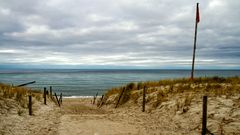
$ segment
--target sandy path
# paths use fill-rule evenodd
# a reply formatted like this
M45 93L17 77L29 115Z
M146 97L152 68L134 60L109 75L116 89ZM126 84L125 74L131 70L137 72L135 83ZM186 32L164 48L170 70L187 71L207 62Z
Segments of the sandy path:
M71 100L63 102L65 103L62 112L63 110L64 114L60 119L61 122L59 126L59 134L62 135L70 134L73 135L80 135L78 134L85 135L124 135L128 134L130 135L135 134L139 134L137 128L129 123L125 123L121 121L117 121L116 119L111 119L112 114L113 115L111 111L106 111L98 108L83 101L79 102Z
M90 104L90 99L69 99L64 101L64 105L62 108L63 115L60 119L60 121L58 133L61 135L67 135L65 134L74 135L172 135L187 134L189 133L193 135L197 135L201 132L197 131L189 131L189 129L185 131L183 127L180 126L184 123L178 123L174 120L178 119L172 115L165 112L149 113L145 112L141 112L141 108L132 106L118 107L120 108L115 109L109 106L102 107L105 109L99 109L94 105Z
M46 134L50 135L54 135L58 134L58 126L60 122L60 121L59 117L61 116L61 112L60 112L58 107L57 107L53 104L49 105L49 103L47 106L43 105L41 107L34 115L35 116L29 116L29 120L28 118L26 122L27 128L30 131L29 134L39 135ZM38 123L40 124L35 124Z

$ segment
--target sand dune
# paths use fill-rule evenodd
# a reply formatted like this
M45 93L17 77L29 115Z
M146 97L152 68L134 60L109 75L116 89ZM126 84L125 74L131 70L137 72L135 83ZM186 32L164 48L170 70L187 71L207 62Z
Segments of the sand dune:
M61 115L60 110L53 102L49 102L48 105L44 105L43 103L39 102L36 101L33 107L34 113L33 111L33 116L29 116L27 111L29 110L22 108L12 100L11 99L7 100L9 101L3 101L7 99L1 99L0 102L3 106L5 102L7 102L12 105L12 108L9 108L6 113L0 115L0 134L3 135L41 135L46 134L53 135L57 134L58 130L59 118ZM23 112L21 112L21 114L17 111L21 108ZM1 108L2 112L5 109ZM8 106L10 105L5 105Z
M91 103L92 98L64 98L62 106L60 107L48 97L47 101L47 105L43 105L43 100L40 95L35 95L33 99L33 115L29 117L27 107L16 100L13 93L11 98L4 97L4 92L0 93L0 134L3 135L73 135L173 135L186 134L197 135L201 134L202 126L202 96L206 94L208 95L208 104L207 127L210 132L215 135L235 135L240 134L240 101L239 84L233 85L224 83L215 85L215 83L210 86L207 84L197 84L186 85L186 88L179 84L174 85L174 88L168 85L148 89L146 96L146 111L142 113L142 89L131 90L124 94L130 97L122 103L115 109L116 103L119 96L119 91L114 91L104 99L104 105L100 108L96 105L100 99L99 96L95 105ZM26 101L27 96L22 95L21 101Z

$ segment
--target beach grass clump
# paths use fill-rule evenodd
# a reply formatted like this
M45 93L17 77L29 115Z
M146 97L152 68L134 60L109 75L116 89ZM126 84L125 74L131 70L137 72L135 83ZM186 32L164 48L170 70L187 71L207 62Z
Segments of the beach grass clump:
M0 84L0 91L1 95L5 98L12 98L13 97L15 93L13 91L13 87L9 85Z
M18 107L17 114L20 116L22 116L25 111L23 109L19 108Z
M192 102L195 97L195 94L191 93L187 93L183 95L182 98L178 98L176 101L176 109L175 114L178 110L180 113L186 113L189 109L190 106Z
M118 94L118 97L115 98L118 99L122 92L123 91L124 91L122 96L123 100L122 98L121 102L124 102L128 100L129 99L129 95L132 90L136 90L137 89L137 85L134 83L130 83L126 84L126 86L119 87L115 87L107 91L107 93L103 96L108 97L112 95Z
M139 82L135 85L137 85L137 89L139 90L144 88L144 83L143 82Z
M41 101L42 99L41 95L42 95L40 91L34 91L34 93L32 93L32 96L36 98L37 101Z
M18 87L14 87L9 85L4 84L0 84L0 92L3 98L12 98L19 103L20 106L26 108L27 104L27 98L26 100L25 96L28 92L29 91L28 89L19 87L18 89Z
M167 97L166 93L165 93L161 90L160 89L157 93L157 97L156 100L152 105L153 108L157 108L161 103L167 100L166 97Z
M157 87L149 87L151 88L147 88L146 93L146 94L150 94L159 90L158 89Z
M137 88L135 83L130 83L126 85L126 90L129 91L133 90Z
M115 87L110 89L109 89L105 95L105 96L109 97L108 96L114 95L119 93L119 91L123 88L119 87Z
M126 85L127 86L123 88L123 93L122 97L120 101L120 104L123 104L127 102L131 97L131 91L136 90L136 86L135 83L130 83Z
M194 98L194 94L193 93L189 93L185 95L184 98L183 106L186 107L190 106L192 101Z
M140 92L135 92L131 94L131 98L136 105L138 102L139 97L142 95L142 92L138 93Z
M180 84L176 87L176 91L174 92L178 93L182 93L186 91L190 91L191 89L191 85L188 83L184 83L186 84Z
M130 89L128 89L124 87L123 88L119 94L118 100L120 97L121 96L121 98L119 104L121 105L127 102L130 98ZM121 95L121 94L122 94L123 95Z

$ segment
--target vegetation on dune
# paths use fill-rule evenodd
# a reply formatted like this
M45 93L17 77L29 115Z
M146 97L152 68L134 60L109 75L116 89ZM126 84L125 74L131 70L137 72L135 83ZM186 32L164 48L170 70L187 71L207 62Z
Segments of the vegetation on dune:
M33 98L39 101L40 101L42 97L42 93L41 91L37 91L29 90L28 88L24 87L16 87L9 85L0 83L0 99L4 100L8 99L15 100L21 107L26 108L28 107L28 95L30 95L31 94ZM20 109L18 113L21 114L22 114L22 110Z
M124 85L126 86L117 87L110 89L109 89L105 95L105 101L107 101L109 97L116 95L115 96L114 102L117 102L117 99L119 99L120 95L124 89L124 92L122 96L119 105L123 104L131 100L135 103L137 103L139 98L141 97L144 86L148 87L147 88L146 93L148 95L147 102L154 99L154 101L152 105L152 107L156 108L157 107L163 102L167 100L167 97L174 95L183 93L206 94L210 96L219 96L223 95L230 96L238 93L239 95L240 91L239 89L240 87L240 78L236 76L234 77L227 77L229 78L220 77L214 76L216 77L204 77L196 78L193 80L186 78L175 79L155 81L139 82L131 83ZM186 96L186 100L182 101L185 106L189 105L194 97L193 94ZM151 95L152 92L152 97Z

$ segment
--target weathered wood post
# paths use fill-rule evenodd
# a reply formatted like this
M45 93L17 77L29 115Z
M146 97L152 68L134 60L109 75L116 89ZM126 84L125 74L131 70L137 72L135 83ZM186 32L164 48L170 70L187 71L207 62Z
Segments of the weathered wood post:
M117 103L115 107L116 108L117 108L123 94L125 90L125 86L122 90Z
M52 86L50 86L50 96L52 99Z
M29 95L29 102L28 106L29 110L29 115L32 115L32 97L33 96Z
M99 102L98 107L101 107L103 103L103 100L104 96L103 94L100 100L100 104Z
M46 106L46 87L44 87L44 103Z
M94 105L95 103L95 101L98 95L98 93L97 91L96 96L94 96L93 103Z
M60 103L56 93L55 94L55 95L57 102L60 108Z
M60 102L62 105L62 92L60 95Z
M205 135L207 132L207 96L203 96L203 104L202 108L203 106L202 120L202 135Z
M145 101L146 91L146 86L144 86L143 91L143 99L142 108L142 112L145 112L145 103L146 99Z
M35 83L37 81L33 81L31 82L26 83L18 85L17 86L17 87L21 87L24 86Z

